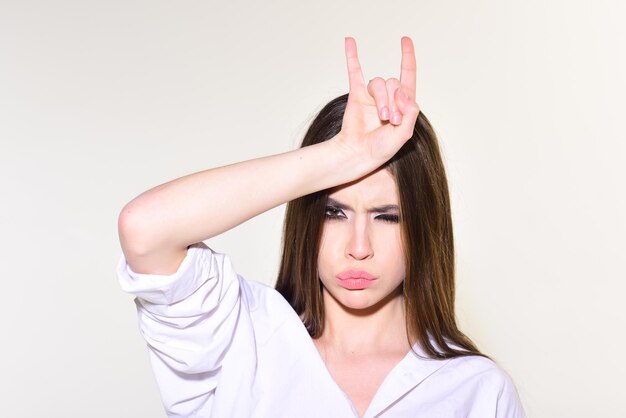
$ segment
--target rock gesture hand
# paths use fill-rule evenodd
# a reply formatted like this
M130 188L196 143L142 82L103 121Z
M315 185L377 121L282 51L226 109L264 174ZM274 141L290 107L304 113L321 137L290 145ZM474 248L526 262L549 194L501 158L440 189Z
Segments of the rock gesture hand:
M336 139L339 144L353 152L366 167L374 163L375 168L383 164L392 157L413 134L414 127L420 110L415 100L416 86L416 64L413 44L410 38L404 36L401 41L402 54L400 79L392 78L385 80L379 77L374 78L366 86L357 53L356 41L348 36L345 40L345 51L349 81L349 96L343 119L342 129Z

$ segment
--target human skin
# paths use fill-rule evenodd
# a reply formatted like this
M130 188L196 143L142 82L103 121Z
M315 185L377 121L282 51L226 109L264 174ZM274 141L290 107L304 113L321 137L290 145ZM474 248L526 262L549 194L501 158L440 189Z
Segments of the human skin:
M281 154L256 159L192 174L158 186L143 193L127 204L121 212L118 224L121 246L129 266L134 272L152 274L170 274L176 271L185 256L189 246L222 233L251 218L272 208L304 195L350 182L361 178L379 167L392 157L411 136L420 109L415 102L415 59L412 41L405 36L401 41L402 53L400 80L376 78L366 84L363 78L354 38L346 38L345 45L349 84L349 95L341 132L328 141Z

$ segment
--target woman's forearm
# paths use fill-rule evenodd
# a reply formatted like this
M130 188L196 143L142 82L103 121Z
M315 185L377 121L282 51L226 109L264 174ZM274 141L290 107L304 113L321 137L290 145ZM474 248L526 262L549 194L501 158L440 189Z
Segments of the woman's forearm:
M136 272L158 274L168 274L175 271L184 257L188 246L226 231L251 218L272 208L301 196L353 180L371 171L372 167L360 167L347 150L331 140L322 143L285 153L242 162L189 175L158 186L145 192L127 204L119 216L119 229L121 245L130 267Z

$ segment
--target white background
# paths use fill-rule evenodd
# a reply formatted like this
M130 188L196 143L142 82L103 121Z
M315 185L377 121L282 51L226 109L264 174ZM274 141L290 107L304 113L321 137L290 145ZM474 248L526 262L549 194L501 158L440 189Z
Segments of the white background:
M2 281L0 363L1 415L15 417L164 417L143 341L138 332L132 298L120 291L113 271L120 255L116 220L122 205L147 188L188 173L240 160L294 149L313 114L330 99L347 91L342 37L356 36L366 78L398 76L400 36L412 36L419 61L418 102L439 133L450 179L457 246L458 317L463 329L514 378L529 417L623 417L626 367L621 354L626 341L624 239L626 232L624 99L626 91L626 8L621 1L333 1L48 1L0 1L0 277ZM208 243L219 251L229 253L243 277L272 283L277 272L283 210L281 206Z

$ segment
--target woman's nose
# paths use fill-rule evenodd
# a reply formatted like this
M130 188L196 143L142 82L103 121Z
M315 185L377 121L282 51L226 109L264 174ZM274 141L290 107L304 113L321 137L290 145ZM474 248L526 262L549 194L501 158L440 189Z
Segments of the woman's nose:
M370 258L374 255L367 225L361 222L358 222L353 225L350 232L351 234L347 243L346 250L346 255L351 258L358 260L362 260Z

